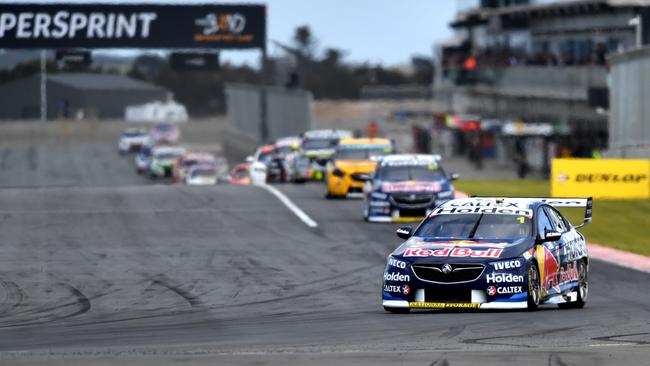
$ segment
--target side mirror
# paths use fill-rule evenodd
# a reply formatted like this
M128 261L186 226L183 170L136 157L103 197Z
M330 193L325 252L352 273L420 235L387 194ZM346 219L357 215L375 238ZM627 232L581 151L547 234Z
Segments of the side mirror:
M562 235L561 233L554 231L546 231L543 238L541 238L541 242L548 242L560 240L560 239Z
M404 239L409 239L412 235L412 228L407 226L403 227L402 227L396 230L396 234L399 238Z
M255 161L254 160L253 156L247 156L245 160L247 163L251 163Z
M460 177L458 173L452 173L449 175L449 179L452 181L458 180Z

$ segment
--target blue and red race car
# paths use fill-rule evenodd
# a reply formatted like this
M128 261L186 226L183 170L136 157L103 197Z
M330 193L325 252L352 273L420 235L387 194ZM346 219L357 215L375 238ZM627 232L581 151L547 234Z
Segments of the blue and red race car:
M589 261L585 239L576 229L590 222L592 213L592 198L504 198L474 197L448 201L434 209L415 229L404 227L397 230L397 236L407 240L388 256L384 274L382 294L384 308L389 312L401 313L416 309L535 309L542 304L557 304L562 308L581 308L586 304L588 293ZM574 226L558 211L557 207L576 207L586 209L582 225Z

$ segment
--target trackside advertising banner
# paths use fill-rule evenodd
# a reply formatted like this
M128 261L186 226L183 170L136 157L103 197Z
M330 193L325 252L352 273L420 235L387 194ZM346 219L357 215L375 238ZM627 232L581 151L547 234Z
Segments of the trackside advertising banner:
M266 35L266 10L264 5L209 5L205 4L189 5L101 4L12 4L2 3L0 7L0 48L28 49L41 48L200 48L210 49L219 48L259 48L264 46Z
M595 198L608 199L645 199L650 198L650 160L612 159L554 159L552 163L551 182L552 197L584 197L591 196Z

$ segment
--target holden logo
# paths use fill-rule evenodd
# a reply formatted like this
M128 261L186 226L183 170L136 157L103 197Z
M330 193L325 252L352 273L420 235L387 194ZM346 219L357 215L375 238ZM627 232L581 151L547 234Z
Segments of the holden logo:
M451 265L447 264L444 264L442 267L442 271L444 274L448 274L452 272L453 269Z
M489 296L493 296L495 295L497 291L496 292L496 287L494 286L489 286L487 289L487 293Z
M408 198L410 201L414 201L416 199L416 195L414 194L410 194L408 197Z
M403 293L404 295L408 295L410 292L410 286L408 285L404 285L403 288Z

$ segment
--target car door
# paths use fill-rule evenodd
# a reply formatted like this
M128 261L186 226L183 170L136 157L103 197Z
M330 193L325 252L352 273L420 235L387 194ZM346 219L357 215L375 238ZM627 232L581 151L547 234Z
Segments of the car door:
M545 241L538 245L537 252L537 256L541 282L541 298L558 293L560 290L557 284L557 275L560 268L560 255L559 244L560 240L556 241ZM537 232L539 238L546 238L546 233L557 230L553 224L553 222L544 205L537 209Z
M559 211L551 207L547 207L548 212L552 222L558 232L562 233L562 237L558 244L560 264L557 281L558 287L578 280L578 273L576 261L583 257L586 249L583 237L574 230L571 227Z

